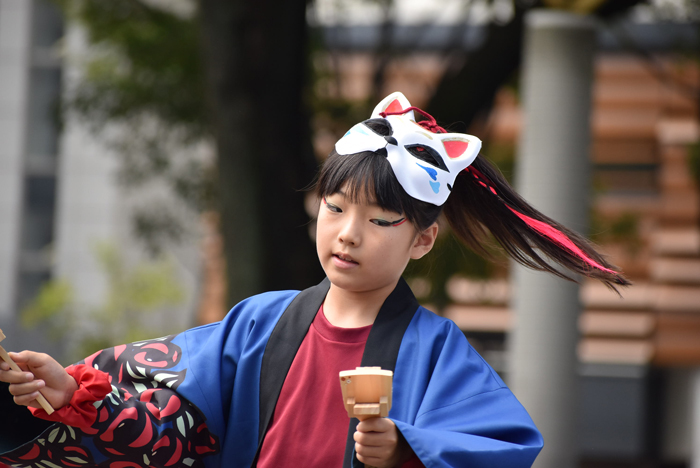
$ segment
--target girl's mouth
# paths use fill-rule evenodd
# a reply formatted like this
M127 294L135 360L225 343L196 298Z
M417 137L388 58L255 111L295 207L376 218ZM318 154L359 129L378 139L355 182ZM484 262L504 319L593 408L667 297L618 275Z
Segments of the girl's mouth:
M346 268L354 265L358 265L358 262L354 261L351 256L340 253L336 253L332 255L334 258L334 262L337 266Z

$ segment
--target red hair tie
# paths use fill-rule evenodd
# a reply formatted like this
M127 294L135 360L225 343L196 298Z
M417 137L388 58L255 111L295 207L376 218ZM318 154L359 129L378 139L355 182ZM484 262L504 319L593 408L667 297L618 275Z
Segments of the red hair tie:
M501 200L508 209L540 235L550 240L578 257L590 266L617 276L617 272L601 265L594 260L590 258L563 233L550 225L546 223L532 218L514 209L510 206L499 196L492 183L482 172L471 166L469 166L463 170L470 174L479 184L488 189Z
M379 115L384 118L390 115L402 115L410 111L415 111L419 113L427 119L416 123L427 130L433 133L448 133L444 128L438 125L434 117L429 114L421 109L413 106L403 109L399 111L389 112L380 112Z

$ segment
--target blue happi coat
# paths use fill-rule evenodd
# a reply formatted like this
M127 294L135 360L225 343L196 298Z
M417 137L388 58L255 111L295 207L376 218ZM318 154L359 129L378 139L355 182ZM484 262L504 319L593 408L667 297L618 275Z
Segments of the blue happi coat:
M0 409L4 414L0 432L0 462L13 466L104 467L114 468L183 466L220 467L250 467L255 462L288 370L328 290L329 280L303 291L268 292L242 301L219 323L198 327L174 336L119 346L98 352L83 362L110 374L113 392L97 404L98 416L92 427L74 428L33 418L26 409L8 404L9 394L0 389ZM542 447L542 439L530 417L504 383L469 344L457 326L420 306L402 279L384 303L371 330L362 359L362 366L377 366L394 371L391 418L425 467L530 467ZM358 420L349 421L344 467L361 466L354 455L352 437Z

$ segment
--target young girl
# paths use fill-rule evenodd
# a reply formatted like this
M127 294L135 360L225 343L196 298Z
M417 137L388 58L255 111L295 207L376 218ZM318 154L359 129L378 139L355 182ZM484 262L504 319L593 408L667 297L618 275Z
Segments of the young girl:
M409 466L530 467L542 446L542 439L529 416L495 372L473 350L455 324L420 307L401 275L409 260L420 258L431 250L438 232L437 218L442 209L456 234L479 251L487 229L513 258L530 267L562 276L540 253L572 271L599 279L612 287L629 284L586 241L531 208L478 153L481 141L472 136L445 132L430 116L412 106L400 92L391 94L376 107L370 119L354 126L338 143L322 170L316 187L320 205L317 233L317 254L328 277L319 285L303 291L271 292L252 297L235 306L222 322L193 329L178 335L103 350L65 370L48 356L27 351L11 354L25 372L12 372L6 364L0 365L0 380L8 382L16 404L29 406L34 416L57 424L27 418L29 412L6 411L4 420L19 421L10 434L0 435L0 462L17 466L52 466L167 467L171 466L350 467L364 463L376 467ZM388 418L347 421L337 373L359 366L379 366L394 372L392 407ZM39 389L58 411L49 416L35 404ZM427 118L417 123L414 111Z

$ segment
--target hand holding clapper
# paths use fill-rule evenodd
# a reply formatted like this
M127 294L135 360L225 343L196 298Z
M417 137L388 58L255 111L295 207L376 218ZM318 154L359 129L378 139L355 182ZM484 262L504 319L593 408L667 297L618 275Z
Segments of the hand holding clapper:
M23 372L21 368L13 361L5 349L0 345L0 356L4 361L8 363L12 369L17 372ZM54 409L49 403L44 396L40 393L37 399L37 401L46 412L49 415L53 413ZM6 338L1 329L0 330L0 342Z

